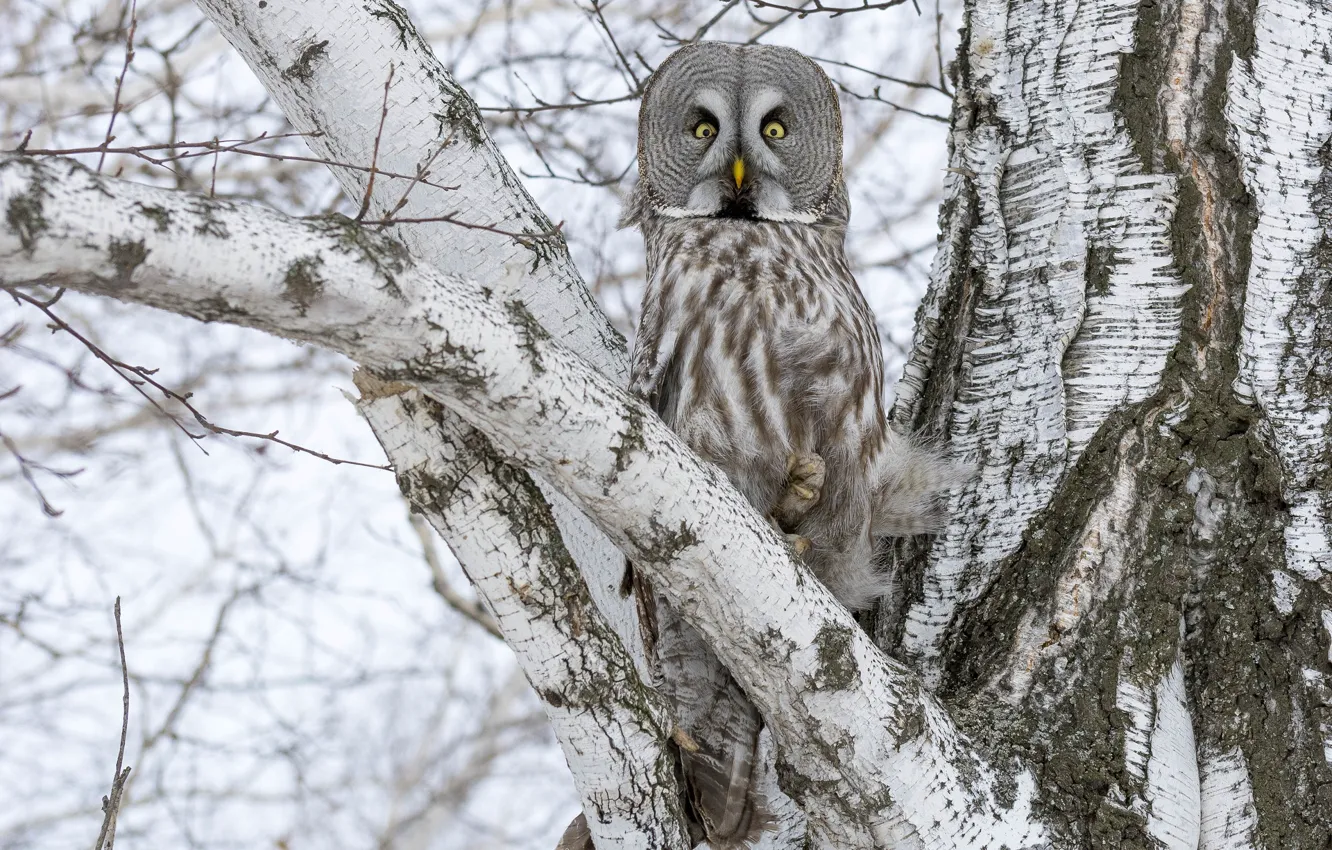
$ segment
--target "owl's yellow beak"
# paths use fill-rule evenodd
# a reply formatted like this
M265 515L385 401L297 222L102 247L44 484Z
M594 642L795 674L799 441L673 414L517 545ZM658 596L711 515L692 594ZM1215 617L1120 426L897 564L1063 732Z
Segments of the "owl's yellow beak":
M732 171L736 188L740 189L742 185L744 177L745 169L744 161L740 158L736 158L733 164Z

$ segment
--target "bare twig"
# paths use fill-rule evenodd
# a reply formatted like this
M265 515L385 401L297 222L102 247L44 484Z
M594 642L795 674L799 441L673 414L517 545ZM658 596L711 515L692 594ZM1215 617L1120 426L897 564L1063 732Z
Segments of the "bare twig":
M213 144L214 149L209 191L209 198L215 197L216 182L219 153L217 145L217 139L214 137Z
M69 156L98 153L110 153L136 156L154 165L164 167L175 161L202 156L213 156L219 153L234 153L279 161L301 162L366 172L372 171L368 166L313 157L253 150L243 147L259 141L314 134L291 133L272 136L262 134L252 139L235 141L175 142L160 144L120 147L108 147L104 144L90 147L55 149L4 150L0 153L22 154L30 156ZM418 175L411 175L375 169L377 174L387 177L418 182L433 188L449 191L457 189L457 185L446 185L429 182ZM148 154L161 150L183 152L156 158Z
M952 93L948 86L948 78L943 57L942 34L942 14L939 0L935 0L934 8L935 26L935 53L940 90L951 97Z
M795 13L799 18L803 18L811 14L824 13L834 18L846 14L857 12L888 9L902 4L907 0L890 0L872 3L867 0L861 0L860 5L851 7L827 6L820 0L814 0L812 8L806 3L796 6L762 0L747 0L757 8L768 8ZM920 11L916 0L912 0L912 4L918 15Z
M114 610L117 643L121 667L123 684L123 700L122 725L115 771L110 794L103 797L102 806L104 818L94 850L112 850L114 845L116 822L123 798L123 793L131 768L124 766L124 758L128 731L130 695L128 673L121 618L121 601L119 596L115 599Z
M535 242L555 237L562 231L562 223L551 230L534 232L518 232L505 230L496 226L464 221L456 218L454 213L441 216L425 217L386 218L359 222L365 226L384 226L408 224L437 223L446 223L465 228L484 231L512 238L521 242Z
M410 194L417 184L422 182L429 174L429 170L438 156L447 148L453 144L456 134L456 130L448 136L438 145L433 153L423 162L417 166L417 178L411 181L402 195L389 212L386 219L394 219L396 215L406 204Z
M17 299L38 307L51 321L53 330L63 331L71 335L99 360L106 364L196 444L204 454L208 454L199 442L205 435L191 432L143 388L147 384L162 393L164 397L178 403L193 416L200 426L215 434L264 440L278 444L297 452L311 455L336 465L347 464L374 469L391 470L387 464L374 464L335 457L279 438L277 430L267 434L228 428L214 424L189 402L190 393L182 394L169 388L152 377L157 370L128 364L113 357L67 323L51 310L51 306L60 294L48 301L43 301L16 289L6 289Z
M879 103L901 112L917 116L928 120L945 124L949 123L949 117L925 112L901 105L883 98L880 93L880 87L876 86L869 95L857 92L834 80L834 84L840 91L856 100Z
M395 66L390 61L387 77L385 82L381 114L376 135L374 141L369 176L360 208L355 218L356 222L361 222L369 210L377 172L377 161L384 127L388 112L388 102L390 87L394 76Z
M585 98L574 92L570 92L571 97L575 98L577 102L571 103L553 103L537 98L537 104L533 106L518 106L492 107L478 106L478 111L488 113L520 113L526 115L549 111L570 111L621 103L638 99L641 94L638 90L634 90L626 94L610 98L600 99Z
M845 68L869 75L875 78L900 85L909 88L928 89L952 96L947 89L933 83L921 81L916 81L884 74L862 66L846 62L818 56L809 57L820 63Z
M710 19L702 24L687 41L692 42L700 40L725 16L738 5L739 0L727 0L722 9L718 12Z
M121 94L125 77L129 67L134 57L134 39L137 27L137 0L130 0L130 22L127 35L124 63L116 82L112 110L97 167L99 174L103 166L106 154L106 149L115 138L113 134L116 119L121 109Z
M632 89L636 92L641 92L643 83L634 71L615 38L608 23L605 19L601 0L591 0L591 11L607 38L620 66L628 76L628 81L632 81Z
M24 456L10 437L0 432L0 441L17 461L21 477L26 481L38 499L43 512L48 516L55 517L62 515L63 511L55 508L45 496L34 476L34 471L40 471L61 478L68 478L79 474L84 470L57 470L34 461ZM17 387L0 396L2 398L15 394L19 391Z

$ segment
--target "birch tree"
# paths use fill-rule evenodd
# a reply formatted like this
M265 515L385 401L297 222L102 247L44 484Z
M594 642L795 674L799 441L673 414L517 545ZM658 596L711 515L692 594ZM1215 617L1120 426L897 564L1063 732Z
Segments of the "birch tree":
M627 554L712 644L764 715L793 817L771 843L790 846L940 848L1024 847L1323 848L1332 840L1332 516L1329 148L1332 144L1332 12L1319 2L969 2L952 82L956 93L938 253L893 414L899 425L945 442L978 473L953 500L951 526L935 539L898 542L884 555L900 589L860 624L791 561L780 541L715 469L693 457L623 386L626 351L569 260L560 235L496 151L474 106L394 3L199 3L333 170L368 221L401 218L388 235L346 219L298 219L264 208L102 176L67 160L8 154L0 163L2 285L38 305L55 286L263 330L339 352L360 364L358 402L413 505L450 543L541 698L572 770L595 847L684 847L669 712L642 671L633 612L615 590ZM504 222L440 232L412 221ZM377 179L379 172L424 175L442 187Z

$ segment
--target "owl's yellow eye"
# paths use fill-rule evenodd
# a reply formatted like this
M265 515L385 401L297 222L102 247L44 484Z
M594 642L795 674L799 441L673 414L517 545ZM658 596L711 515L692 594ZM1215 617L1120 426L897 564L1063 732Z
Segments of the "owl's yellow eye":
M774 120L767 123L762 130L762 134L766 137L772 139L781 139L786 135L786 131L783 125L779 122Z
M708 139L714 137L717 133L717 129L715 125L706 121L701 121L695 127L693 131L696 138L701 139Z

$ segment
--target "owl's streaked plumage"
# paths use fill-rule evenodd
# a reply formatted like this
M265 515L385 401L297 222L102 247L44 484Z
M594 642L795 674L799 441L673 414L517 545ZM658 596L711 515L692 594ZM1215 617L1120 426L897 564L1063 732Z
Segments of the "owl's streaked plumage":
M624 217L645 235L648 279L633 360L632 386L700 456L718 465L760 513L786 521L785 531L810 540L804 563L851 609L865 608L884 588L872 565L875 537L929 531L939 522L937 491L954 480L950 466L889 429L883 404L883 357L875 320L855 281L843 249L850 206L842 173L842 129L837 95L827 76L808 58L787 48L699 43L683 47L660 65L645 91L639 118L639 180ZM663 690L676 706L679 725L699 747L682 754L692 810L713 847L749 841L763 825L762 807L750 790L760 716L699 636L671 612L663 600L648 598L645 613ZM798 514L776 510L791 486L790 459L804 454L823 459L822 491Z

